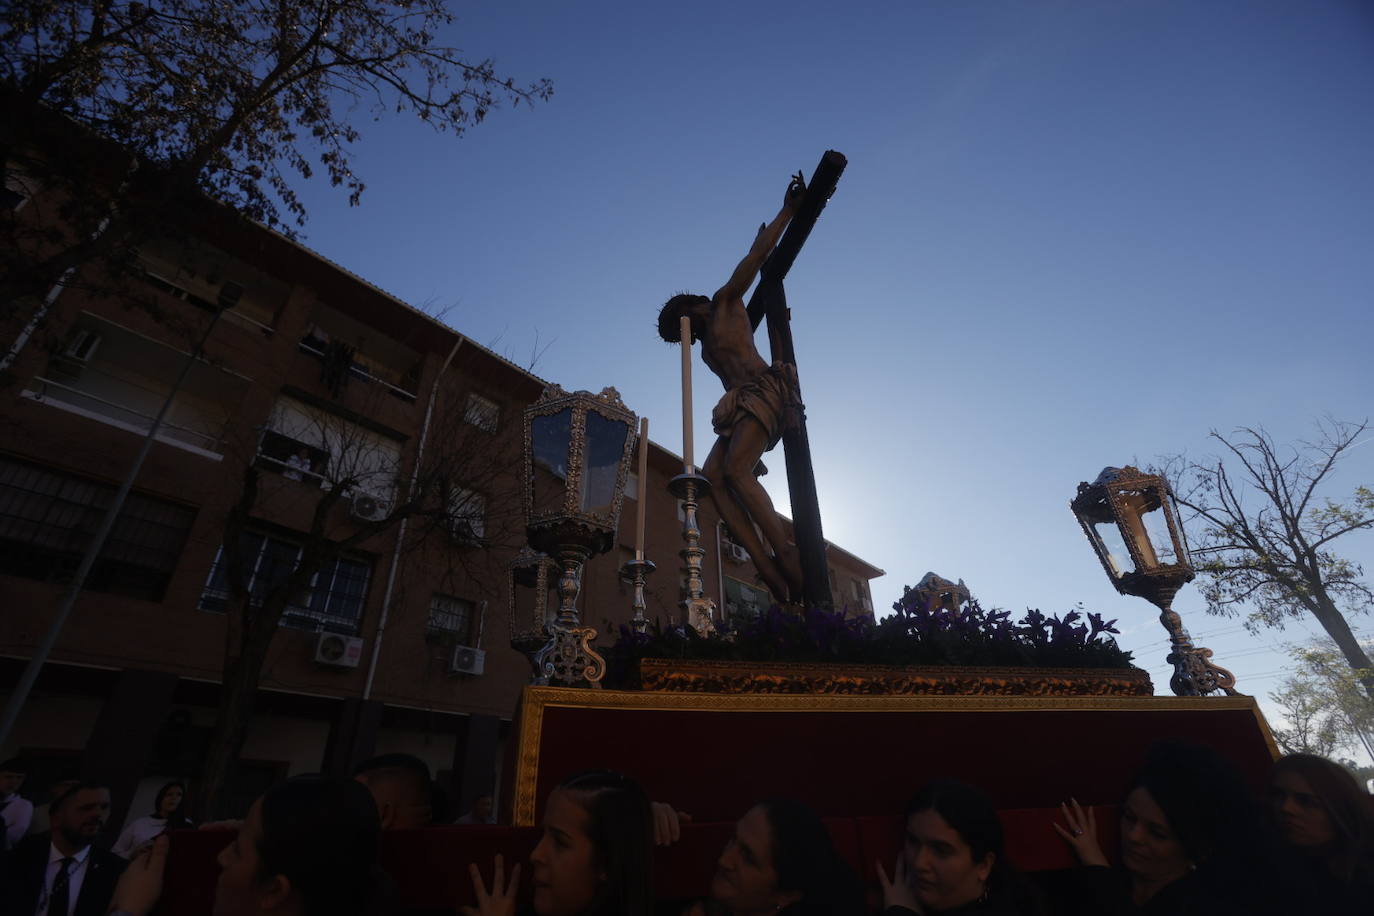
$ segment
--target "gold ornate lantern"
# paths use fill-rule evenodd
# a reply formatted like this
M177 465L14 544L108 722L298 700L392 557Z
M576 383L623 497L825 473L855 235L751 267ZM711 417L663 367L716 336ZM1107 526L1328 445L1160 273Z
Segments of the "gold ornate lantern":
M1167 660L1175 667L1170 684L1175 695L1198 696L1221 690L1234 695L1235 678L1230 672L1212 663L1209 649L1194 646L1177 613L1170 606L1178 590L1194 576L1171 488L1165 478L1129 467L1106 467L1092 483L1080 483L1076 497L1069 503L1117 592L1143 598L1160 608L1160 621L1169 633L1172 648Z
M557 583L557 564L548 556L524 547L508 565L509 627L511 647L526 655L534 667L532 683L539 686L548 683L534 659L550 638L549 627L555 620L558 608Z
M559 607L549 629L550 639L536 655L537 668L546 683L567 686L597 686L605 671L605 661L589 646L597 630L582 626L576 604L584 562L613 548L634 443L636 416L625 407L614 388L605 388L598 396L582 390L571 394L553 384L524 413L524 467L527 538L532 548L557 559Z

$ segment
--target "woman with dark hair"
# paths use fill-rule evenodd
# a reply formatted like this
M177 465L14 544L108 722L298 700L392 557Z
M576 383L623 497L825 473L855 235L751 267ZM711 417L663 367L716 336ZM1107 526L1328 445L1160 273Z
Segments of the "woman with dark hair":
M530 856L534 889L533 908L537 916L651 916L654 909L652 874L653 821L648 798L636 781L612 771L589 771L570 777L551 792L545 809L542 837ZM502 857L497 855L490 892L476 864L469 866L478 906L461 908L472 916L505 916L514 912L521 866L515 864L507 881Z
M1374 905L1374 800L1345 768L1323 758L1308 754L1291 754L1276 761L1271 775L1268 811L1285 853L1284 860L1295 896L1308 911L1326 914L1367 914Z
M1070 845L1082 864L1076 889L1083 911L1095 914L1262 913L1279 910L1261 853L1259 824L1241 778L1232 766L1208 748L1176 743L1160 743L1151 748L1121 807L1120 833L1123 873L1112 869L1097 842L1095 818L1075 802L1062 806L1068 827L1054 825Z
M719 857L711 888L711 898L689 907L686 916L760 916L817 914L857 914L863 911L862 891L855 876L835 851L828 831L814 811L803 803L788 799L771 799L755 805L736 823L734 834Z
M366 916L374 911L377 898L377 849L380 827L376 807L367 789L355 781L311 776L293 778L274 787L255 801L233 840L217 857L221 870L215 892L214 916ZM147 852L130 863L113 895L111 910L135 916L148 916L160 895L168 841L160 836Z
M136 852L165 831L189 828L192 824L185 814L186 791L184 783L176 780L163 785L156 795L152 814L138 818L128 824L110 850L126 859L132 858Z
M950 779L926 785L909 803L906 810L905 843L890 879L881 863L877 863L886 912L892 916L913 912L924 914L978 914L982 916L1026 916L1040 912L1032 892L1005 858L1003 828L990 799L977 788Z

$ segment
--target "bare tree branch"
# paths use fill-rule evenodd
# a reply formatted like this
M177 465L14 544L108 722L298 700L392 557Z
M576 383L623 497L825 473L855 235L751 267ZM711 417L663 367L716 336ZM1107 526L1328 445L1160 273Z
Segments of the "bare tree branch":
M1247 628L1281 627L1287 618L1308 612L1326 629L1352 670L1358 671L1366 692L1374 699L1374 676L1369 658L1354 636L1345 618L1374 609L1374 592L1361 579L1361 568L1328 549L1337 539L1362 530L1374 529L1374 493L1362 486L1346 501L1323 497L1320 492L1341 459L1368 427L1368 422L1348 423L1329 419L1318 423L1319 438L1293 447L1279 447L1262 427L1242 427L1227 437L1213 430L1210 437L1224 445L1237 473L1224 457L1193 463L1179 456L1166 460L1162 472L1174 479L1178 503L1191 513L1183 522L1192 528L1190 538L1202 578L1199 584L1210 613L1227 616L1247 610ZM1258 506L1246 507L1245 495L1258 496Z

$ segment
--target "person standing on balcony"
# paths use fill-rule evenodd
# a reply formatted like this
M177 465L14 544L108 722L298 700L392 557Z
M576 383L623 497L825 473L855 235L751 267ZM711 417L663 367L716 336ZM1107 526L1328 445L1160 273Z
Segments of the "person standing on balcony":
M295 454L288 457L285 463L287 469L283 472L283 476L293 481L302 481L304 474L311 473L311 462L308 449L302 446Z

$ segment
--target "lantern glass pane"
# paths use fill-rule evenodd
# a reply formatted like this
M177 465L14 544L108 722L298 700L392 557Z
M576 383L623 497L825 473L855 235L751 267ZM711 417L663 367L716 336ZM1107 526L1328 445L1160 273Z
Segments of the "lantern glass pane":
M517 639L542 632L543 620L542 610L537 605L538 592L535 586L535 566L518 568L512 579L512 605L511 637Z
M1091 527L1099 551L1107 563L1112 576L1118 579L1134 569L1134 564L1118 527L1114 522L1094 522Z
M544 596L543 611L543 622L546 627L553 624L557 617L561 599L557 589L556 578L556 572L551 570L550 583Z
M1142 515L1142 524L1153 548L1154 555L1160 565L1169 565L1181 562L1169 529L1166 504L1160 500L1158 492L1154 491L1147 494L1147 503L1153 507Z
M1175 500L1171 493L1168 493L1163 501L1163 510L1177 535L1178 545L1180 550L1178 562L1191 564L1186 531L1179 517Z
M582 511L609 517L615 497L617 477L630 427L622 422L608 419L594 411L588 411L586 419L586 465L582 478L581 507Z
M1150 522L1159 517L1158 493L1152 488L1140 489L1118 490L1116 494L1116 502L1121 515L1121 527L1127 538L1133 543L1140 556L1140 572L1156 569L1161 565ZM1166 534L1164 542L1172 553L1171 543Z
M531 426L531 445L533 456L533 471L530 483L533 494L533 515L542 516L561 513L565 505L571 435L572 412L570 407L556 413L534 417Z

